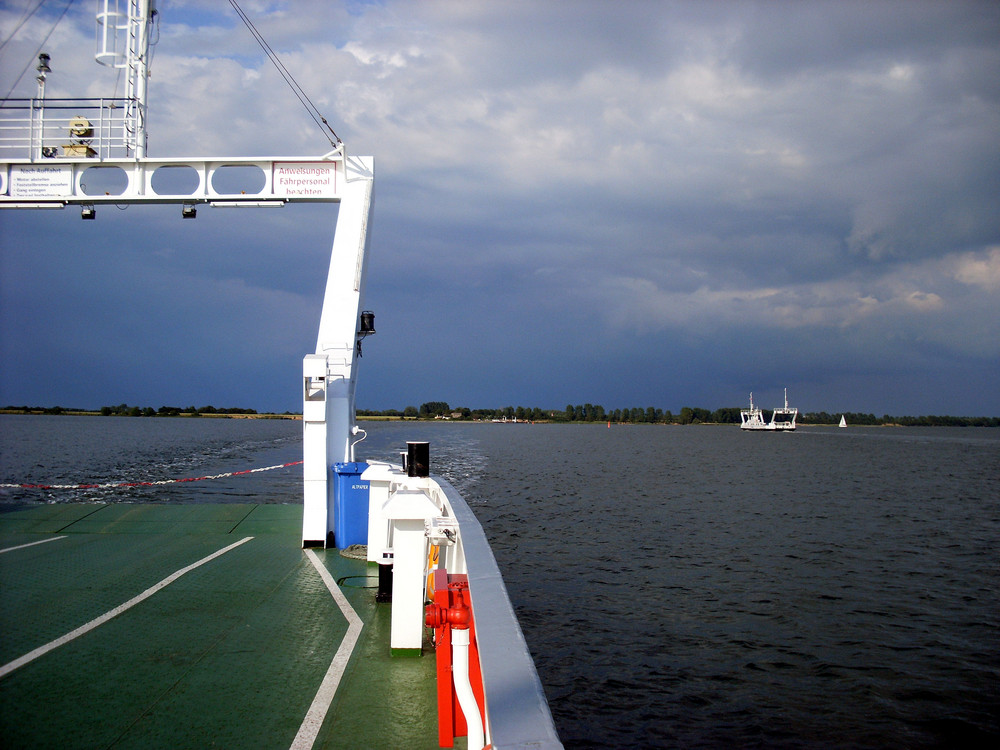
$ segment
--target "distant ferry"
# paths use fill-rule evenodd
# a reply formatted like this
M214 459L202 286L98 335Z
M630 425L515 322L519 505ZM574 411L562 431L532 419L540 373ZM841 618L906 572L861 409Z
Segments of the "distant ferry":
M744 430L763 431L792 431L796 429L797 408L788 406L787 387L784 391L784 406L775 409L769 422L764 420L763 411L754 405L752 391L750 395L750 404L749 409L741 410L741 423L740 428Z

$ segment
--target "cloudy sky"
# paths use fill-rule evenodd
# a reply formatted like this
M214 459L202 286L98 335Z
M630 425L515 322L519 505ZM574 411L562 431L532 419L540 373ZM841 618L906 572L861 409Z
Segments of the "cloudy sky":
M242 0L245 11L353 153L375 155L377 200L366 306L376 311L378 335L366 343L358 394L359 408L401 408L433 400L468 407L601 405L616 407L740 406L751 389L762 407L779 405L783 386L799 409L906 414L1000 415L1000 4L993 2L714 2ZM0 403L95 406L111 403L237 406L299 410L301 359L314 345L337 207L298 205L277 210L199 211L196 221L182 221L177 206L102 208L95 222L81 222L77 211L0 213ZM150 87L149 154L155 156L321 155L330 146L276 73L226 0L162 0ZM76 2L53 30L65 2L50 0L0 50L0 94L34 95L33 62L41 44L52 57L48 96L114 93L115 77L93 63L93 2ZM0 0L0 36L6 41L36 0Z

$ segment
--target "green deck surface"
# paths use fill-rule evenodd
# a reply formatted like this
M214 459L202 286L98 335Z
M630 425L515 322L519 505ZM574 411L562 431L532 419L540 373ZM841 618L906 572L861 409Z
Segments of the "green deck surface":
M245 537L254 538L186 574L93 630L0 677L0 745L6 748L281 748L290 746L346 631L348 623L300 546L302 506L244 504L194 505L39 505L0 514L0 585L0 665L6 665L123 604L179 570ZM315 550L365 625L314 748L437 748L434 657L429 650L420 658L392 659L389 654L389 606L374 603L375 573L362 561L345 559L335 550ZM51 540L16 550L11 547Z

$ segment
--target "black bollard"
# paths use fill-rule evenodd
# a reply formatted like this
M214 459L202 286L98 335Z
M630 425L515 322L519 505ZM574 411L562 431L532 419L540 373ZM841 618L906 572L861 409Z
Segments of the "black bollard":
M392 602L393 569L391 553L383 553L383 560L378 563L378 586L376 594L376 602L383 603Z
M406 466L407 476L412 477L429 477L429 442L407 442L407 457Z

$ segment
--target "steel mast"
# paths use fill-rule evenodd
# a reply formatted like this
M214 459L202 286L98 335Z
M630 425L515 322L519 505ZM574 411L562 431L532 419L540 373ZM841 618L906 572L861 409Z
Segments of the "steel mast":
M122 9L120 0L99 0L97 16L97 50L95 57L99 64L127 71L126 97L128 110L125 119L125 139L136 159L143 159L146 155L146 135L147 93L149 70L150 27L157 12L151 0L129 0L127 10Z

